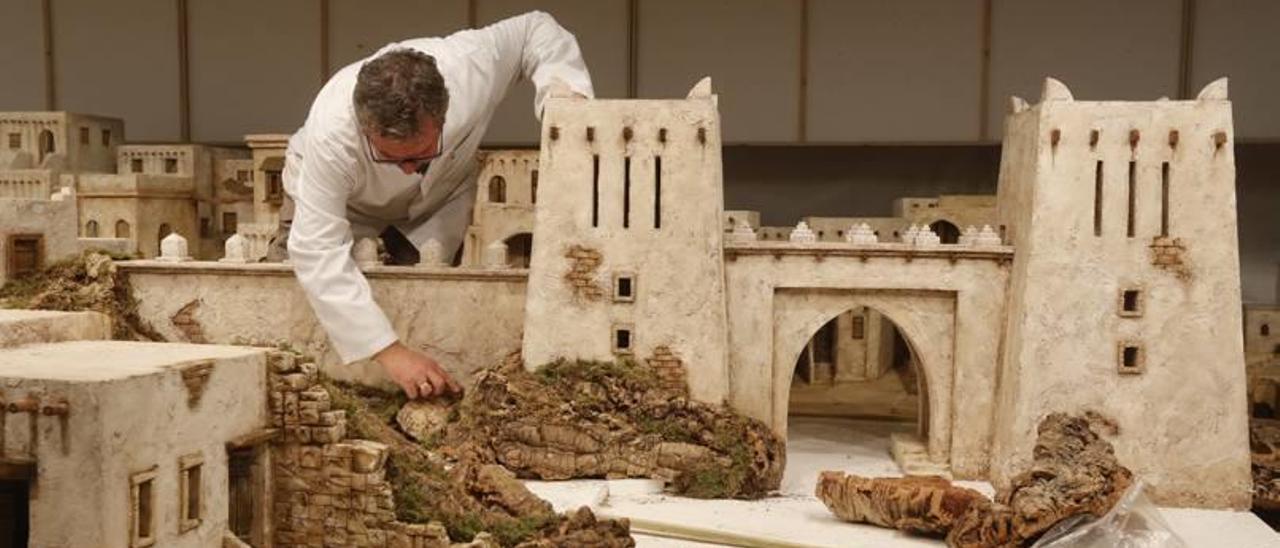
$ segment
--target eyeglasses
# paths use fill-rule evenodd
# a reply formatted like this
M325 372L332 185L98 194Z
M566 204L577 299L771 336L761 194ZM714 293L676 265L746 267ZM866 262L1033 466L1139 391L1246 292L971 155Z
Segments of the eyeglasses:
M443 137L442 135L437 138L438 148L436 152L432 154L423 156L402 158L386 158L373 146L367 135L365 135L366 145L369 152L370 158L373 162L382 164L401 165L408 163L417 164L416 172L420 174L424 174L432 161L443 155Z

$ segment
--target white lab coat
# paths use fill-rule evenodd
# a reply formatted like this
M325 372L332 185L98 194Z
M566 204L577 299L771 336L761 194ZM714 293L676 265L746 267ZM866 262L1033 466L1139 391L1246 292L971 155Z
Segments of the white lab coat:
M476 194L476 149L495 110L510 88L522 78L530 78L537 88L534 109L537 116L556 78L587 98L593 96L592 84L575 38L546 13L530 12L481 29L461 31L444 38L423 38L390 44L382 49L409 47L434 56L450 95L443 135L443 156L433 161L425 175L404 175L398 166L374 163L355 118L352 96L361 60L338 71L318 93L303 127L290 139L283 186L296 206L288 243L289 256L299 281L339 357L345 363L367 358L398 340L386 316L372 298L369 285L350 255L354 237L374 237L387 226L395 226L420 249L430 238L441 242L445 257L451 257L461 244Z

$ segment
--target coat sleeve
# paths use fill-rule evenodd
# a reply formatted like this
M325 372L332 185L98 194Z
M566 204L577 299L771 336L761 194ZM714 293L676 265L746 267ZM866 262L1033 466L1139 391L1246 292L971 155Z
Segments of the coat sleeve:
M372 298L370 286L351 255L353 240L351 226L346 217L346 201L354 183L354 176L350 170L352 152L316 136L309 136L304 141L301 163L294 188L295 214L288 241L288 252L298 280L340 359L346 363L368 358L395 342L398 338L385 315Z
M551 83L558 79L568 85L570 89L589 98L594 97L591 79L575 36L565 29L549 14L538 10L500 21L480 31L489 37L488 43L495 51L494 57L499 65L497 73L498 80L514 83L522 78L531 79L536 89L534 106L535 114L540 120L543 105L551 89ZM500 90L505 96L506 89Z

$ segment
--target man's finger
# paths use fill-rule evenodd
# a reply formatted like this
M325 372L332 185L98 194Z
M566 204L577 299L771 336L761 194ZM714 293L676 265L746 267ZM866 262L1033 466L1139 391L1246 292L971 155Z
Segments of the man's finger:
M450 393L457 394L462 394L463 390L462 386L458 382L454 380L452 376L446 373L445 374L445 379L447 383Z
M406 395L410 400L414 399L418 397L418 392L416 384L411 381L401 383L401 386L404 391Z
M433 389L430 392L430 396L437 397L443 394L447 387L444 377L440 375L439 371L432 369L428 369L427 374ZM423 397L427 397L428 395L424 393Z

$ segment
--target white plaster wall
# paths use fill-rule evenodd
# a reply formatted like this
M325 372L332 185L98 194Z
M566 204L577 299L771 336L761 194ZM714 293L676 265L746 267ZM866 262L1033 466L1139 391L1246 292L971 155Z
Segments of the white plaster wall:
M540 184L523 349L527 367L535 367L559 358L613 360L613 326L631 325L635 359L647 358L657 346L666 346L685 363L692 397L717 403L727 395L724 282L721 217L723 201L718 116L714 97L697 97L685 100L623 101L549 101L544 121ZM598 250L603 257L593 281L605 292L596 302L576 295L571 282L564 277L574 267L566 254L574 244ZM635 275L635 302L613 302L613 277L620 272ZM598 200L593 201L593 157L599 157ZM625 164L630 159L630 208L627 216ZM655 170L661 157L660 209L656 199ZM598 203L598 222L593 226L593 203ZM549 139L550 128L557 128L558 139ZM633 132L630 142L623 137L627 127ZM594 141L587 141L588 128L593 128ZM660 227L655 226L655 217L660 210Z
M5 457L34 456L39 465L35 496L31 500L31 542L39 546L100 546L105 548L129 546L130 506L130 475L155 466L153 524L158 546L203 547L219 545L227 524L226 441L267 427L265 354L255 349L104 341L86 341L42 347L46 352L79 362L107 360L103 367L132 367L141 362L171 362L174 367L158 372L144 365L136 376L125 374L97 381L6 379L2 394L6 397L35 393L44 399L66 398L71 409L67 419L33 415L11 415L5 422ZM179 534L179 457L198 453L205 459L201 473L203 523L193 530ZM194 408L189 406L179 367L207 361L215 363L202 397ZM38 417L34 444L29 430L30 417Z
M79 249L77 244L76 205L72 199L66 199L62 201L17 199L0 199L0 283L7 279L9 236L17 234L43 234L44 258L46 265L76 253Z
M864 250L881 252L861 260L847 244L813 244L809 246L762 242L728 247L726 269L730 321L731 405L746 414L770 423L777 432L786 433L786 389L776 371L794 366L794 354L788 362L777 359L778 334L795 328L775 324L778 292L819 290L844 295L893 294L895 300L873 303L852 298L835 306L874 305L901 325L915 325L908 334L920 352L928 351L933 358L924 358L935 424L950 425L950 439L941 438L948 428L931 428L931 449L940 459L949 457L953 473L962 478L982 478L987 470L997 382L996 371L1004 311L1010 249L1001 247L985 253L961 251L954 262L945 255L905 257L909 246L882 243ZM944 312L927 302L938 293L954 294L954 312ZM954 343L940 343L936 337L946 337L947 328L937 322L939 313L955 318ZM823 322L841 310L832 310Z
M1230 103L1221 100L1134 103L1052 100L1012 117L1006 165L1002 166L1001 200L1011 224L1018 252L1014 262L1000 414L997 421L993 480L1003 483L1029 463L1036 424L1047 412L1096 410L1118 422L1121 434L1114 440L1118 459L1150 484L1156 502L1189 506L1245 508L1249 503L1249 459L1240 313L1239 261L1236 238L1233 148L1229 141L1217 150L1211 136L1218 131L1231 135ZM1171 165L1169 212L1171 237L1182 238L1188 279L1154 267L1149 246L1160 230L1161 162ZM1145 354L1145 373L1121 375L1117 370L1120 343L1140 343ZM1117 314L1120 290L1135 287L1143 291L1144 311L1138 319ZM1095 161L1104 160L1101 237L1094 234ZM1128 238L1128 164L1136 159L1135 236ZM1091 129L1101 130L1095 150L1087 144ZM1169 146L1169 130L1180 131L1177 147ZM1060 130L1060 145L1050 146L1051 131ZM1129 133L1138 129L1140 141L1131 149Z
M346 365L340 364L289 266L274 264L236 265L202 262L172 264L142 261L119 263L127 274L139 300L139 315L169 340L186 340L170 321L174 313L195 299L201 303L193 314L208 341L218 343L286 343L316 357L330 375L343 379L391 387L377 363L364 361ZM476 370L496 364L508 354L520 349L527 270L487 271L452 269L429 270L406 267L377 267L366 272L375 297L404 343L428 352L466 385Z

